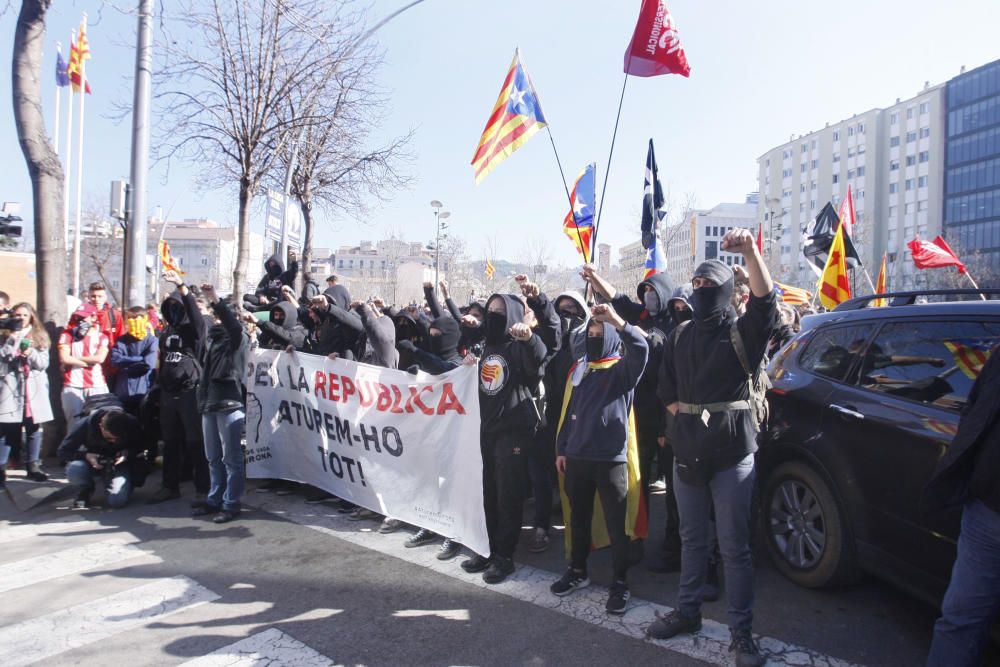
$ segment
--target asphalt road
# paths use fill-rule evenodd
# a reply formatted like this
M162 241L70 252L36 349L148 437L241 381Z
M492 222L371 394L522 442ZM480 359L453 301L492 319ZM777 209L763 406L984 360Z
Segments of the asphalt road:
M677 575L652 574L641 565L630 572L633 605L623 619L608 617L602 609L611 566L608 553L595 553L590 563L594 586L561 600L546 589L565 567L558 530L547 553L518 553L519 571L514 580L493 588L459 569L460 558L444 564L432 558L437 546L403 549L404 532L379 536L375 522L352 523L327 505L305 505L300 498L248 493L250 508L237 522L221 526L188 517L187 499L147 507L142 502L157 486L154 478L124 510L68 511L70 498L58 483L34 485L15 478L10 484L17 505L0 498L0 664L92 664L177 665L210 655L199 664L264 664L233 659L257 654L272 664L421 665L726 664L725 600L705 605L706 628L701 636L667 644L643 639L640 632L656 611L674 604ZM755 631L766 637L761 643L774 654L773 664L846 665L921 665L925 657L936 611L872 578L846 590L811 591L789 584L760 553L757 561ZM654 495L652 526L661 526L662 497Z

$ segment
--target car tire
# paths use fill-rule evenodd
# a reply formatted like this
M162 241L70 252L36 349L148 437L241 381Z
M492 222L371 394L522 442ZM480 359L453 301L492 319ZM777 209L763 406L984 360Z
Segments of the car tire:
M765 480L761 502L761 517L769 554L779 571L796 584L810 589L850 584L856 581L860 576L852 534L840 505L825 479L810 465L797 461L788 461L777 466Z

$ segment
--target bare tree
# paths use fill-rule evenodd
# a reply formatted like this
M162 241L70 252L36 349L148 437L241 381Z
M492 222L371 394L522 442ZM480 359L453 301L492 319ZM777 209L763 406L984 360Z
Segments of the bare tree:
M37 286L37 310L49 329L62 325L66 320L65 265L65 247L62 194L64 173L58 156L50 143L45 127L41 98L42 55L45 30L45 17L52 4L51 0L23 0L17 21L13 48L12 83L14 116L19 141L32 183Z
M314 118L292 118L284 111L297 100L302 88L316 81L327 66L328 44L337 40L336 30L344 29L335 12L347 3L336 3L331 11L319 0L249 0L238 2L184 0L171 22L173 33L159 45L165 60L157 75L159 113L157 158L168 159L177 155L201 165L205 184L218 187L238 183L239 212L234 290L243 290L247 284L251 201L295 134L297 124Z

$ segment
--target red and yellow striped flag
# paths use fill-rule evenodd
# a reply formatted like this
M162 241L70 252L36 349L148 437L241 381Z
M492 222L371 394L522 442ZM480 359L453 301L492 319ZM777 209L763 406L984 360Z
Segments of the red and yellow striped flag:
M180 275L185 275L185 272L180 269L178 264L171 256L169 245L166 240L158 240L158 252L164 271L173 271Z
M484 273L489 280L493 280L495 272L495 268L493 264L489 258L486 261Z
M887 255L884 253L882 260L879 274L876 282L875 289L875 294L884 294L887 290ZM886 298L880 298L872 301L872 307L884 307L888 305Z
M79 92L81 88L81 81L85 77L83 63L91 58L89 46L89 42L86 35L86 22L81 22L79 34L75 39L71 39L70 56L67 66L67 73L70 79L73 92ZM83 82L86 94L91 94L91 89L89 79Z
M833 310L836 306L852 297L847 270L843 224L839 224L829 252L829 256L820 281L819 297L823 306L829 310Z

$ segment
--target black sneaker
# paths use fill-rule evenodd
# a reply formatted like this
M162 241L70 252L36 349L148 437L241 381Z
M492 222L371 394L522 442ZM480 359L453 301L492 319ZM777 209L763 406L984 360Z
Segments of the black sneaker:
M421 528L414 534L404 542L404 547L411 548L422 546L434 542L438 536L435 533L427 529Z
M461 566L464 571L471 574L483 572L490 566L490 559L475 553L472 557L462 562Z
M80 492L77 496L72 505L72 509L77 510L84 510L90 508L90 498L91 494L88 492Z
M584 588L590 585L590 581L586 571L581 572L569 567L562 577L550 586L550 591L557 596L566 596L578 589Z
M152 505L153 504L157 504L177 499L181 497L179 490L170 489L163 487L154 493L151 497L147 499L146 504Z
M264 482L255 489L255 493L271 493L283 485L283 480L273 479L269 479Z
M627 608L630 597L630 593L626 582L622 581L614 581L609 590L609 596L606 605L606 613L618 615L624 614Z
M765 664L767 660L766 656L762 654L759 647L748 630L732 632L732 640L728 650L733 653L735 658L735 663L737 667L761 667Z
M215 515L222 511L221 507L205 502L193 508L191 512L192 517Z
M306 489L304 496L304 502L307 504L320 504L337 498L334 495L326 491L311 486Z
M294 495L299 489L299 484L295 482L282 482L274 491L275 495L282 496Z
M700 591L701 599L708 602L713 602L718 600L720 596L720 590L718 564L714 562L709 561L705 580Z
M455 541L446 538L441 545L437 554L436 555L436 559L444 561L450 560L456 556L457 556L461 548L461 544Z
M37 482L43 482L48 480L49 476L45 473L43 471L39 462L33 462L28 464L27 468L26 477L27 480Z
M668 639L683 633L692 633L700 631L702 626L702 618L700 612L692 617L687 617L678 610L674 610L665 615L657 614L657 618L646 630L646 636L656 639Z
M212 521L217 524L221 524L230 522L238 518L240 511L238 510L222 510L213 517Z
M489 566L483 574L483 580L488 584L498 584L502 582L516 570L512 559L501 556L496 556L491 562Z

